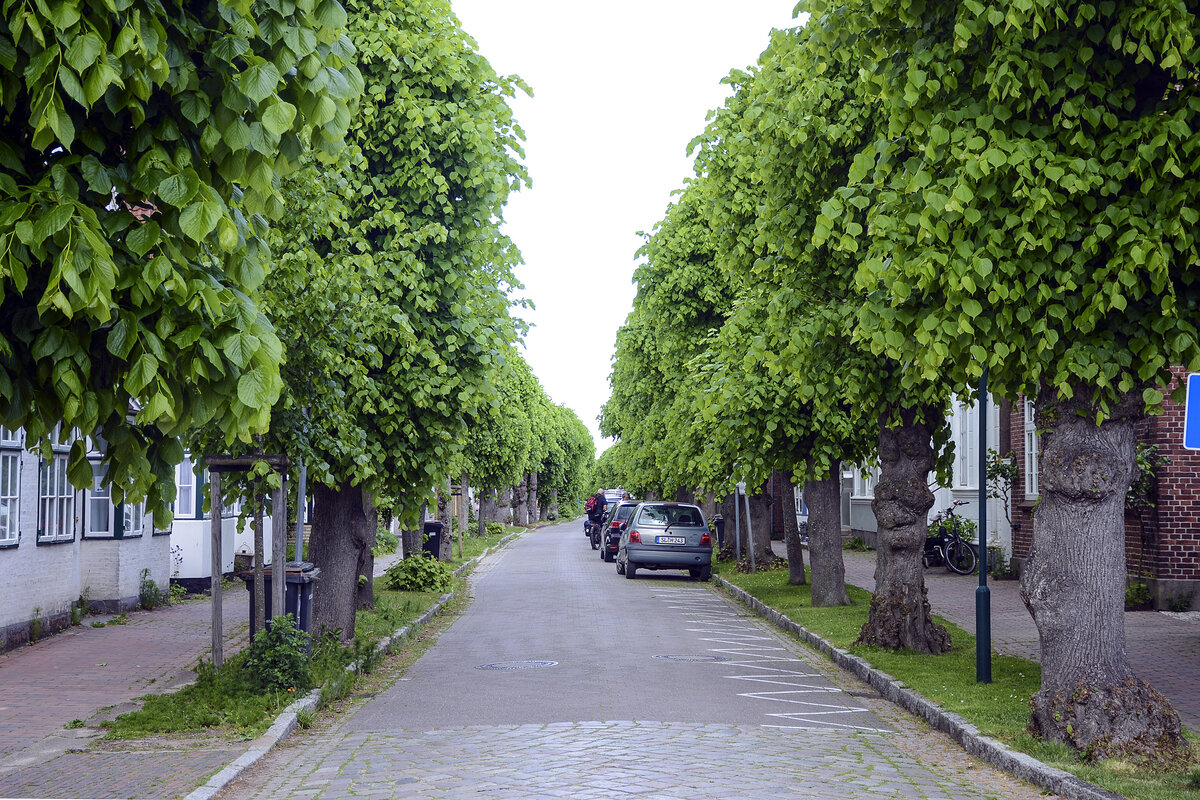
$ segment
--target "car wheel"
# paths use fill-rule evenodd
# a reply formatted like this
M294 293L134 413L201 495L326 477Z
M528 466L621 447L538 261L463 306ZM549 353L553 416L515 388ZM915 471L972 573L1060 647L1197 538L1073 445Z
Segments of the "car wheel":
M611 562L615 560L615 555L608 551L607 546L602 553L602 558L607 562Z
M616 563L616 571L619 576L625 574L625 568L623 563L619 559Z
M589 537L590 539L590 544L592 549L594 550L598 549L599 545L597 536L593 535Z
M696 579L700 582L705 582L709 581L712 575L712 565L708 564L699 569L699 575Z
M626 578L631 580L635 578L637 569L635 565L631 562L627 562L624 573Z

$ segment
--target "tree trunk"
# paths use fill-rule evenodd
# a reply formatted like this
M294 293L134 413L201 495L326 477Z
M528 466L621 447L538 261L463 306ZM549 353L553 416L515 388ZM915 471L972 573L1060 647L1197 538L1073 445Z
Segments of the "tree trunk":
M774 500L773 495L770 491L769 483L765 483L760 489L761 493L749 496L750 518L752 525L751 533L753 537L755 563L758 568L765 568L777 559L771 547L772 508ZM743 548L743 558L749 558L748 551ZM745 506L743 505L743 517L745 517ZM743 518L743 524L747 521Z
M403 557L408 558L421 553L423 546L423 527L419 525L414 529L402 529L400 534L403 548Z
M781 493L779 506L776 512L783 515L784 538L787 555L789 575L789 585L803 585L807 582L805 572L803 546L797 521L795 497L795 487L792 481L792 473L788 471L781 474Z
M513 491L512 487L508 487L498 493L498 505L496 511L495 521L505 525L513 524Z
M558 501L558 489L554 487L551 491L550 500L547 510L547 515L549 519L558 520L560 512Z
M528 483L529 477L527 472L513 489L513 525L526 526L528 523L529 512Z
M438 559L445 562L452 560L453 556L452 546L453 528L452 521L451 498L450 493L451 489L450 478L447 477L436 493L436 518L442 525L442 531L439 543L438 554Z
M1125 555L1124 498L1136 472L1135 425L1144 412L1141 391L1128 394L1103 424L1097 427L1089 390L1077 386L1072 400L1060 400L1044 387L1036 405L1036 421L1041 437L1040 501L1034 518L1032 547L1021 577L1021 595L1039 630L1042 672L1041 689L1031 699L1030 731L1044 739L1066 743L1092 758L1123 758L1171 769L1190 760L1177 713L1163 695L1133 674L1126 653L1124 621Z
M335 490L318 483L313 486L314 510L309 554L311 561L322 571L314 591L313 625L315 635L320 636L323 631L337 631L341 643L349 643L354 638L354 617L358 599L358 578L363 561L363 550L369 550L374 541L376 526L376 510L361 488L344 481Z
M695 504L695 497L693 491L681 488L676 490L675 495L675 501L682 503Z
M463 559L463 538L469 526L470 506L469 481L467 473L463 472L461 476L460 489L460 519L458 541L458 555L459 559Z
M812 602L815 607L850 605L850 600L845 588L845 570L842 546L841 513L841 482L836 463L827 476L819 480L811 480L806 484L804 497L809 509L809 522L808 526L812 589Z
M480 535L484 535L485 531L485 523L488 521L501 521L496 489L489 489L483 491L480 495L480 508L478 516Z
M877 565L875 574L876 588L870 604L869 616L856 643L933 654L947 652L952 644L946 627L932 623L923 576L922 557L927 527L927 514L935 499L928 487L928 476L934 465L933 434L939 411L926 406L923 421L918 418L918 409L902 409L900 414L901 421L893 427L885 424L889 414L886 410L880 418L879 456L882 470L875 489L872 508L878 523ZM810 543L814 535L810 519Z
M528 506L529 510L528 517L528 524L533 525L540 519L540 512L538 494L538 474L535 470L534 472L529 473L528 486Z

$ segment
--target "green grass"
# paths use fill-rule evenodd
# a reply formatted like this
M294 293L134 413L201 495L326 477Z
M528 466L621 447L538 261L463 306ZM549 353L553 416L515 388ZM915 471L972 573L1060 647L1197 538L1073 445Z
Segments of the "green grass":
M1036 740L1025 731L1030 715L1028 699L1040 687L1040 665L1030 660L992 653L992 684L975 683L975 636L936 615L935 620L948 628L954 645L949 653L933 656L852 645L867 617L871 593L856 587L846 586L853 605L835 608L812 608L810 586L788 586L786 569L747 574L735 571L731 562L720 562L716 569L721 576L815 634L865 660L874 667L895 677L924 697L960 715L978 727L980 731L1038 759L1134 800L1197 800L1200 796L1200 766L1189 772L1167 773L1138 769L1125 762L1113 760L1090 764L1080 761L1069 747ZM1200 738L1188 735L1199 757Z

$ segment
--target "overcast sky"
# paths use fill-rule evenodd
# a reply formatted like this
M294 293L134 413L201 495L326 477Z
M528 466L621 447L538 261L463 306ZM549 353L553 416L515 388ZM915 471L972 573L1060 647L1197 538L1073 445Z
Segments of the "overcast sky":
M664 214L672 194L692 172L686 145L704 129L707 112L721 105L730 92L720 81L733 69L753 65L768 43L770 29L793 26L794 0L613 0L600 4L553 0L450 0L460 21L499 74L519 74L535 92L533 98L519 96L512 104L526 135L526 160L534 185L513 196L506 211L507 229L526 261L517 274L537 310L523 314L534 326L526 340L525 356L552 400L574 409L595 437L600 452L612 442L601 439L596 418L609 394L608 382L617 331L630 310L635 291L632 278L641 231L649 231Z

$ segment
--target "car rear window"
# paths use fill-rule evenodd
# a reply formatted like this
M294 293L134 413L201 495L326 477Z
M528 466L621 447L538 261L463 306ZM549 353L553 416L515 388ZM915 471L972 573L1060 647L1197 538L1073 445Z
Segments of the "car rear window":
M643 506L638 519L639 524L676 525L698 527L704 525L703 516L698 508L691 506L655 506Z
M636 506L636 504L620 505L616 510L615 519L619 521L623 521L629 518Z

